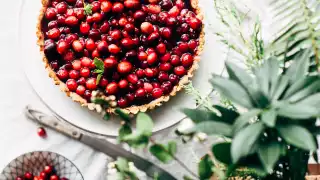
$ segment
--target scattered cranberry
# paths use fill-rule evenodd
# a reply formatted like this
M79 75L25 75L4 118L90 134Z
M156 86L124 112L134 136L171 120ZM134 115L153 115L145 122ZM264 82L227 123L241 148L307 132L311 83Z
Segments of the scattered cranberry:
M39 127L37 131L38 136L42 137L46 137L46 131L43 127Z
M111 83L107 85L106 90L107 93L111 95L116 94L118 91L118 84L114 82L111 82Z
M118 72L123 74L127 74L130 73L133 67L131 63L126 61L122 61L124 62L120 62L118 65Z
M154 31L153 26L151 23L147 22L144 22L142 23L140 29L141 27L141 32L145 33L146 34L150 34Z
M78 85L77 84L76 80L72 79L68 79L66 83L67 86L70 91L76 91Z
M97 78L89 78L86 83L86 88L90 90L95 90L97 88L96 79Z
M124 9L124 5L123 4L119 2L115 2L112 7L112 11L115 13L122 13L122 12Z

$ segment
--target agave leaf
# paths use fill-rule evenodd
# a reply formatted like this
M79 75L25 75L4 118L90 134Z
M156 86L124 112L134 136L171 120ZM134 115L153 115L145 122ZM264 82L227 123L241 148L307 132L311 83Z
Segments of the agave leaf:
M285 117L299 120L299 119L303 120L318 116L319 114L319 110L318 108L307 103L297 102L299 103L294 104L290 104L287 102L281 102L279 104L277 112L279 116L281 116Z
M258 153L258 155L264 167L267 171L268 173L272 173L274 167L276 163L279 159L281 154L281 145L278 143L272 143L267 145L261 146L259 146Z
M314 93L319 91L320 89L320 81L316 81L314 82L310 85L303 89L293 95L288 99L290 103L296 102Z
M242 85L244 88L250 85L252 82L253 81L252 78L247 72L230 61L226 61L225 65L230 79L235 81Z
M214 156L218 161L227 165L231 165L232 164L231 151L231 143L229 142L222 142L224 143L219 143L212 146L212 152L214 155Z
M288 76L286 75L282 75L278 80L276 87L277 87L274 92L271 92L272 96L272 101L278 100L284 92L288 86L289 84L289 80L290 80Z
M276 121L277 113L275 109L272 109L268 110L262 113L261 115L261 119L266 125L270 127L274 127L276 123Z
M302 89L309 86L310 85L316 81L317 81L318 78L318 81L320 77L318 76L308 76L306 77L302 79L302 78L300 79L289 87L289 88L286 92L283 98L284 99L286 99L292 95L296 93Z
M284 13L289 9L291 10L295 8L297 8L297 6L296 1L292 1L288 2L285 1L279 4L275 7L273 8L274 10L275 15L272 16L274 17L278 17L278 16L283 14Z
M238 116L239 118L239 113L233 110L217 105L214 105L213 108L217 109L221 114L222 122L225 122L229 124L233 124L235 121Z
M206 121L216 121L223 122L223 120L213 112L204 110L196 109L191 109L186 108L182 109L182 112L190 118L193 122L198 123Z
M277 128L281 136L286 142L295 146L302 149L306 150L310 150L312 151L317 149L315 139L309 131L305 128L301 126L295 125L288 125L284 126L281 126Z
M316 93L316 94L310 96L298 102L299 104L309 106L311 107L312 106L316 108L317 110L318 108L318 116L320 116L320 93Z
M292 83L303 77L307 74L309 66L309 60L310 50L305 50L301 52L296 57L294 63L289 67L287 72L286 75L289 75L287 76L290 77L291 84Z
M248 126L235 135L235 136L232 142L231 149L232 160L235 164L236 163L240 160L240 158L248 155L252 147L264 129L264 127L263 123L259 122L253 124Z
M229 79L218 76L214 76L210 81L214 88L221 94L226 98L232 101L237 104L249 109L253 107L250 97L244 88L236 82Z
M210 121L207 121L196 124L191 130L187 130L187 132L202 132L208 135L222 135L228 137L232 137L232 130L231 125L226 124L226 123Z
M256 117L257 115L261 113L262 110L260 109L253 109L249 111L245 113L244 113L237 118L233 126L233 131L236 132L237 132L252 120L252 118Z

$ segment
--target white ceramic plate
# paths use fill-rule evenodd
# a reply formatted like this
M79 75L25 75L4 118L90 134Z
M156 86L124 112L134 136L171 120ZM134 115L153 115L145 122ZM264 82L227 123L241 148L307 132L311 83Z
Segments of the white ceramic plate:
M48 77L48 74L44 67L38 47L36 44L36 25L41 5L41 0L23 0L20 13L19 24L19 32L20 50L16 52L20 53L24 71L31 84L36 92L51 110L66 120L73 125L78 127L86 131L102 135L111 136L117 136L119 127L119 121L115 116L109 121L105 121L97 114L82 107L77 103L75 103L55 86L52 79ZM205 13L205 19L210 19L210 22L206 21L206 43L205 48L200 65L193 80L195 86L204 94L209 93L211 87L208 81L210 74L214 72L218 74L222 72L224 63L223 60L225 55L223 49L217 42L212 32L209 32L208 24L210 24L213 28L216 21L214 20L213 1L211 0L201 0L201 5ZM183 92L179 92L179 94L171 99L171 100L155 110L149 112L155 122L154 133L177 124L184 116L179 110L181 107L194 107L195 105L191 97Z

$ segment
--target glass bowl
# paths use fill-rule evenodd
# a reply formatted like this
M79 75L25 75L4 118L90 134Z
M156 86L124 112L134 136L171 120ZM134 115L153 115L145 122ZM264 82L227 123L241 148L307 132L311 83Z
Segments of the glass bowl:
M26 172L30 172L35 175L39 175L41 171L43 171L44 167L48 165L54 167L56 173L59 177L63 177L69 180L84 180L84 179L78 168L69 160L61 155L53 152L41 151L37 151L24 154L11 161L3 170L0 175L0 180L14 180L18 177L23 177Z

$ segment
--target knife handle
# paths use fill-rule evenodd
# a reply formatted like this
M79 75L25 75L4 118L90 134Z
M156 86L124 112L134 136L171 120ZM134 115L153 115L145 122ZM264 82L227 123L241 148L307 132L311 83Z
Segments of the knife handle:
M79 140L80 139L82 134L77 130L66 125L66 123L63 123L55 117L53 116L48 115L42 112L35 109L34 109L28 105L28 106L25 107L25 114L27 118L32 120L42 125L50 128L57 131L62 133L77 140Z

